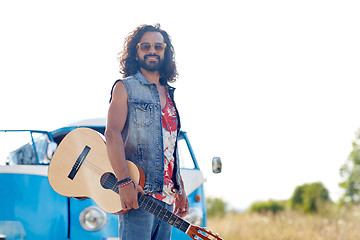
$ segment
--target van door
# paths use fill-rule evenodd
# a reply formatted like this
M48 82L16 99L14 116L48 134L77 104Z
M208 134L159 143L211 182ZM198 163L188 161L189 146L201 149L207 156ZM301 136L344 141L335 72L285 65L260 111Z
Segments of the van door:
M6 236L6 239L46 239L63 240L67 239L68 231L68 221L67 198L59 195L53 191L48 182L47 175L47 166L38 166L15 165L11 166L0 166L0 191L1 195L0 200L0 233Z

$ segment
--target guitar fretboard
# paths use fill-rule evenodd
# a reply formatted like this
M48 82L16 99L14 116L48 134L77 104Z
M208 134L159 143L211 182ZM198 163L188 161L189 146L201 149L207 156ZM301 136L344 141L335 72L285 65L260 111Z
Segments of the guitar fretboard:
M150 196L144 195L139 192L138 197L139 206L157 217L182 231L186 233L191 224L177 216L163 207L156 203L154 199ZM100 181L102 186L106 189L110 189L118 194L119 194L119 190L117 184L116 185L117 179L113 173L108 172L103 174Z
M182 231L186 233L189 227L191 226L189 225L191 224L177 216L173 213L164 208L154 201L151 196L144 195L139 193L138 198L139 202L139 206L145 210L156 216L160 219L166 222Z

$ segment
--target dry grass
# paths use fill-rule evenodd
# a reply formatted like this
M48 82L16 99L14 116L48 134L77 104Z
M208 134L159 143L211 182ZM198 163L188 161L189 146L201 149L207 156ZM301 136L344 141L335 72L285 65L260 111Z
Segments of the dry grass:
M219 234L225 240L302 240L356 240L360 239L360 208L354 208L350 210L338 209L328 210L320 214L311 215L298 213L291 211L282 212L275 215L271 214L244 213L238 214L229 214L224 218L216 217L208 219L208 228Z

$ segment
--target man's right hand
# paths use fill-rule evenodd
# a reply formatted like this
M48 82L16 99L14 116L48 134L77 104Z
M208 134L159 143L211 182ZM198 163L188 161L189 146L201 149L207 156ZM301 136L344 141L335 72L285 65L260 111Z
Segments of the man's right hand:
M137 197L139 192L143 194L145 194L145 193L140 185L135 184L135 186L134 188L134 184L128 184L128 185L121 187L119 187L119 191L122 207L123 210L126 211L132 209L132 208L137 209L139 208L138 202L138 198Z

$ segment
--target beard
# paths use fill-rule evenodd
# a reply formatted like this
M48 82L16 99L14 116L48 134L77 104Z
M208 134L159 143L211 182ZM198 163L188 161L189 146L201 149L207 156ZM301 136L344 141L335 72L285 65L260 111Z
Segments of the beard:
M139 64L140 67L150 72L160 71L164 63L164 59L161 59L160 56L159 56L155 54L149 54L144 56L144 59L140 59L138 60ZM149 56L156 56L158 59L158 61L150 61L149 64L146 60L147 57L151 57Z

